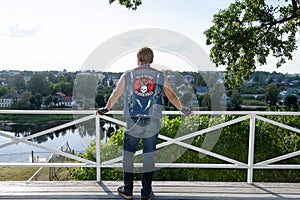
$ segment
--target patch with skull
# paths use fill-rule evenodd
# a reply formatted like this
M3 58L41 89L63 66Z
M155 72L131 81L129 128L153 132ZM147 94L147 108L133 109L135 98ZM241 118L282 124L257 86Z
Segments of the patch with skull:
M155 85L153 81L153 76L144 74L140 75L135 76L134 85L134 93L139 96L144 97L152 96L154 93L154 89Z

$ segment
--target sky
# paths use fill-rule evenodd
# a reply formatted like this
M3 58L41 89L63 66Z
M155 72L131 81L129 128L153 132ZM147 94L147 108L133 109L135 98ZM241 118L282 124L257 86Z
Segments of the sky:
M187 1L179 0L144 0L141 6L135 11L129 10L115 2L110 5L108 0L0 0L1 4L0 11L0 70L59 71L65 69L68 71L77 71L82 70L83 65L92 52L108 40L126 32L136 30L147 28L154 28L174 31L189 38L201 47L208 56L210 46L205 45L205 35L202 33L212 25L213 14L217 13L220 9L224 9L230 5L235 0L217 0L209 1L191 0ZM275 61L271 58L267 66L257 67L261 71L276 71L284 73L300 73L300 49L293 53L294 60L288 62L278 70L275 66ZM190 64L183 59L167 52L159 52L158 56L159 64L168 65L178 65L179 68L184 68ZM122 69L121 65L131 66L136 64L135 53L129 52L128 54L122 55L112 61L113 68ZM298 39L298 45L300 46L300 39Z

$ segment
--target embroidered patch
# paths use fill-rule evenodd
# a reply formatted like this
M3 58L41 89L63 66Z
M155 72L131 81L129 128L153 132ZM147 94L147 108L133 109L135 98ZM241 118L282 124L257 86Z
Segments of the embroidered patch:
M148 74L139 74L134 77L134 94L135 94L142 97L148 97L153 95L154 94L154 90L155 86L153 79L153 76L152 76Z

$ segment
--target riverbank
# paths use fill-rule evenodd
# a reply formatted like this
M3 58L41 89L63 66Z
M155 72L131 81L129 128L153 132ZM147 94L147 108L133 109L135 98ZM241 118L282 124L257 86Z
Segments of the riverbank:
M5 122L10 121L18 123L34 121L33 122L39 121L37 122L45 122L61 120L73 120L75 116L71 115L63 114L58 115L42 114L44 115L28 114L24 115L8 114L0 114L0 121Z

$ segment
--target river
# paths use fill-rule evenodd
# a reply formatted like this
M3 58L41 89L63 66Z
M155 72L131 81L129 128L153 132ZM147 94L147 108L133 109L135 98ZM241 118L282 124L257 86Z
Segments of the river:
M67 143L71 150L75 152L75 154L84 153L92 140L95 139L95 128L94 120L74 126L73 126L57 131L41 136L32 139L28 141L38 144L54 149L57 149L63 144ZM9 146L4 147L0 149L0 163L7 162L32 162L32 158L37 159L42 162L49 158L51 154L49 151L30 145L19 142ZM23 124L8 122L0 122L0 129L4 131L10 135L20 138L22 138L56 126L62 124L62 122L40 123L27 123ZM107 140L106 136L107 128L108 127L112 126L105 123L102 127L101 142L105 142ZM0 145L4 144L12 140L7 138L0 135ZM65 145L61 148L64 150L68 147Z

